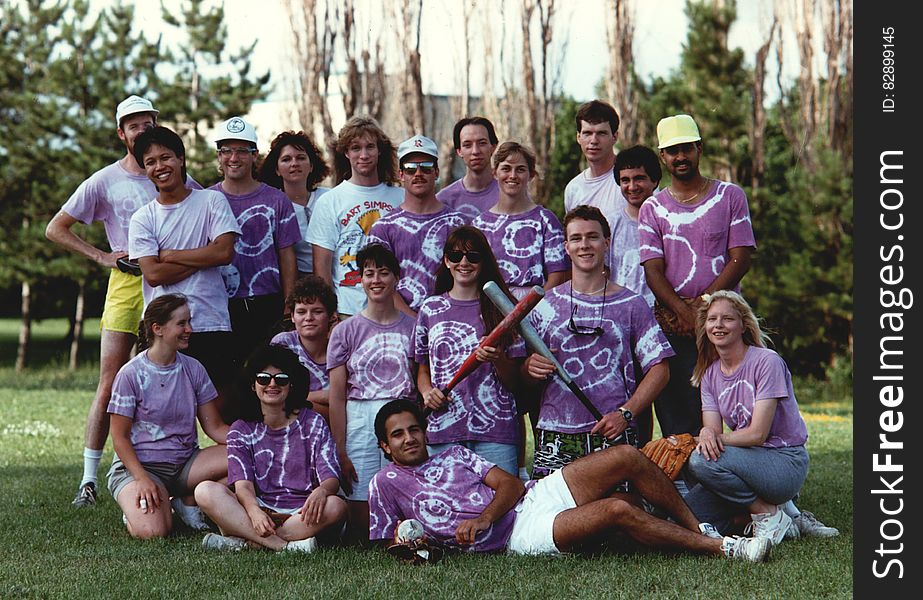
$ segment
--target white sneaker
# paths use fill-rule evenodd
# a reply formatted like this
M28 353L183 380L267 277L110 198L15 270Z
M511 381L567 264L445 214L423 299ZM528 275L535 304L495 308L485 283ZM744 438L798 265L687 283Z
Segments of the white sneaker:
M721 548L722 552L730 559L736 559L745 560L753 562L760 562L768 560L772 547L772 543L766 538L757 538L759 537L748 538L737 536L727 536L723 538Z
M317 542L315 537L311 537L301 540L291 541L281 550L288 551L310 553L315 551L317 548Z
M723 537L711 523L703 522L698 525L699 532L710 538L717 539L723 539Z
M827 526L818 520L814 514L808 511L802 511L799 516L793 519L794 528L797 529L800 535L806 537L814 536L819 537L834 537L839 535L839 530L833 527Z
M769 513L761 513L751 514L752 521L745 530L746 534L752 530L754 537L769 539L773 545L779 544L784 538L786 533L792 525L792 519L779 506L774 516Z
M225 536L214 533L207 533L203 539L203 547L212 550L231 550L238 551L247 547L246 541L241 538L230 536Z
M174 511L187 526L197 531L204 531L210 528L205 519L204 514L198 506L186 506L178 496L171 499L171 505Z

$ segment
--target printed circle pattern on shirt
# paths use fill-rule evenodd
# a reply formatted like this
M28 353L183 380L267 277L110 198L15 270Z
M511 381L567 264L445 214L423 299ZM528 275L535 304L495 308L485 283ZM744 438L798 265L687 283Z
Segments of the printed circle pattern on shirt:
M571 305L571 283L567 282L552 289L528 317L548 347L556 350L558 360L577 385L604 415L625 404L637 388L633 360L637 359L643 373L675 353L655 319L651 309L641 297L627 289L605 295L591 296L574 292ZM568 433L581 433L590 431L596 423L594 418L558 377L550 380L543 393L537 428ZM573 306L577 306L574 323L589 330L598 326L604 330L602 336L574 334L568 328Z
M519 439L515 400L511 392L502 385L493 364L483 363L454 389L445 408L430 414L428 418L428 441L432 444L466 441L479 441L515 444ZM448 384L466 358L476 349L482 337L487 333L480 311L479 300L463 301L452 299L447 293L429 298L421 306L414 332L414 360L419 364L429 364L432 382L435 387L442 389ZM508 356L520 357L525 355L524 343L518 339L507 351Z
M290 331L288 332L282 332L274 336L271 341L271 345L281 346L287 348L297 355L300 363L308 370L310 378L309 385L309 392L324 390L329 388L329 377L327 371L326 363L316 363L307 352L302 344L296 331Z
M401 268L401 276L397 286L397 291L412 310L418 311L422 303L432 292L435 282L437 270L442 263L444 243L449 233L456 228L465 224L465 218L460 214L445 207L438 212L431 214L418 214L399 209L384 216L373 225L369 234L368 243L381 243L393 252L398 260Z
M328 372L341 365L347 365L347 400L415 399L416 388L411 367L411 353L414 319L400 312L398 320L388 325L381 325L359 313L334 327L328 344L327 365Z
M277 509L289 510L302 507L311 492L327 479L340 477L340 469L336 449L331 433L323 417L311 409L302 409L295 420L287 426L277 429L268 428L263 422L234 421L227 436L228 466L228 485L240 481L249 481L254 484L257 497L267 506Z
M472 225L484 232L496 257L499 267L509 287L530 288L535 285L543 285L550 273L568 270L571 266L564 247L564 232L555 214L543 206L536 206L524 213L513 215L485 212L473 220Z
M674 201L665 188L644 202L639 212L640 259L642 263L655 258L663 258L665 265L665 276L679 296L689 298L701 295L722 271L729 258L729 249L736 247L756 247L746 197L742 189L733 184L719 181L701 202L687 205Z

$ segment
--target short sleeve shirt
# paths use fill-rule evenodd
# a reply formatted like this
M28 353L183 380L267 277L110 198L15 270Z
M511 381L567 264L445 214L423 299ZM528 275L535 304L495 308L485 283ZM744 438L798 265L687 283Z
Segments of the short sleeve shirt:
M451 209L463 214L467 222L473 221L476 217L492 208L499 201L499 185L495 179L483 190L476 192L470 192L463 186L463 179L459 179L437 192L437 198Z
M295 252L298 272L303 273L313 273L313 247L308 236L308 229L311 218L319 197L328 191L330 188L319 187L310 193L308 203L304 206L292 201L292 207L297 220L299 229L301 233L301 240L295 243Z
M163 366L150 361L145 350L124 365L118 372L114 381L107 412L132 419L130 439L138 459L143 462L185 463L198 447L196 419L198 407L217 398L217 392L201 363L179 352L172 364Z
M729 259L729 249L737 247L756 247L746 196L741 188L731 183L718 181L708 195L698 203L687 205L675 201L665 188L644 202L639 212L640 259L642 263L659 257L664 260L666 278L680 297L690 298L701 295L721 272Z
M310 356L302 344L296 331L290 331L288 332L282 332L274 336L271 341L271 345L281 346L290 350L298 356L299 361L308 371L310 376L309 387L310 392L329 389L329 377L327 372L326 363L318 363Z
M289 510L302 507L312 491L324 481L331 478L339 479L340 471L336 448L330 431L322 416L310 409L302 409L295 420L286 426L278 429L269 428L264 423L239 420L232 424L227 437L228 467L228 485L240 481L249 481L254 484L257 497L266 506L276 509Z
M638 229L638 222L623 213L622 217L616 221L615 228L611 231L610 252L608 263L610 271L610 280L641 295L650 306L654 306L655 297L647 284L643 267L640 261L640 237Z
M732 375L723 375L719 360L712 363L705 372L701 383L702 411L716 412L720 414L725 424L732 430L738 430L750 426L755 405L760 400L778 399L769 434L761 446L769 448L778 448L804 445L808 436L806 425L800 413L793 389L791 374L782 358L772 350L749 345L743 362Z

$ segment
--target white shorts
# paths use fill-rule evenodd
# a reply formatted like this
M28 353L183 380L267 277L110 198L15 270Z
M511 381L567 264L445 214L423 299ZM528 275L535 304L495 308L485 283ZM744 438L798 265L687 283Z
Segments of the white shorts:
M536 483L526 494L523 500L515 510L517 514L507 548L510 553L519 554L561 554L554 542L553 527L555 517L562 512L576 507L576 503L563 477L563 469L559 469Z
M368 489L371 479L380 469L390 463L379 446L375 433L374 426L375 419L380 409L391 400L348 400L346 406L347 412L346 435L346 453L353 464L359 480L353 483L353 493L345 496L347 500L368 502Z

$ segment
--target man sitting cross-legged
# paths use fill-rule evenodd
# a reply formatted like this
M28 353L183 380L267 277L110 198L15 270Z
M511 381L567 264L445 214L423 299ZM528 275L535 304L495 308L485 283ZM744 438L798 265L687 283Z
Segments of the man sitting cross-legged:
M698 522L663 472L636 449L627 445L613 447L582 457L539 481L524 483L459 445L429 458L426 444L425 420L416 404L405 400L394 400L383 407L376 416L375 427L380 446L392 463L374 475L369 488L370 534L371 540L391 540L400 521L412 518L420 521L426 534L438 543L478 552L507 551L517 554L555 554L571 551L620 530L645 545L680 549L703 554L723 554L728 557L760 562L769 556L770 544L757 538L721 537L710 525ZM669 514L677 523L657 519L637 506L638 497L611 493L617 484L627 478L646 499Z

